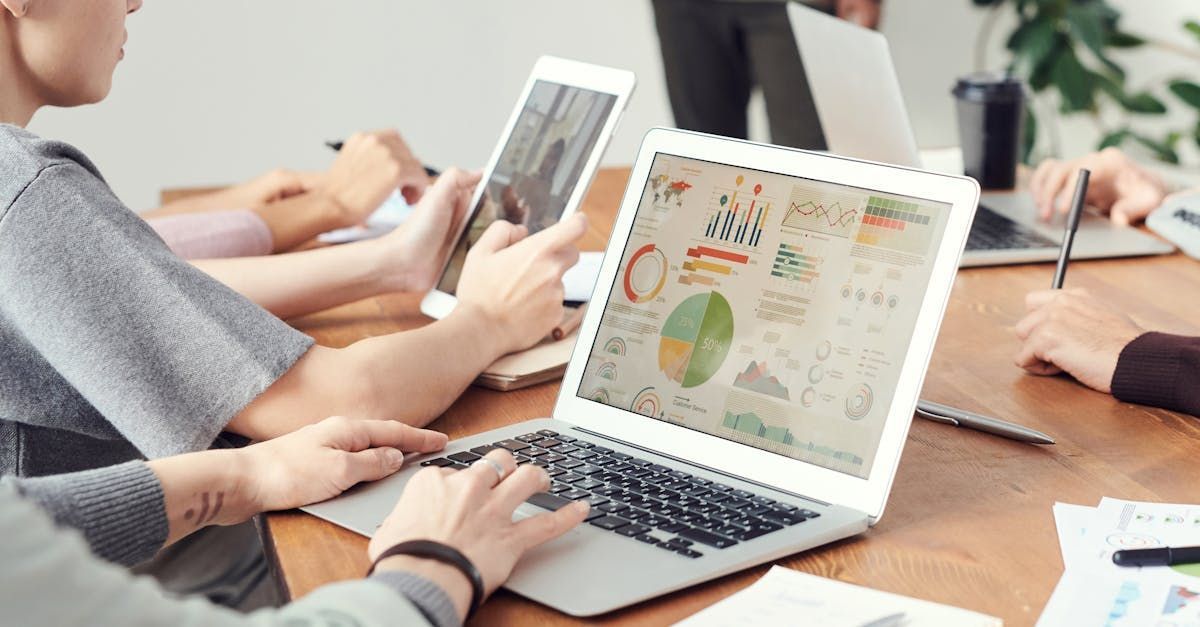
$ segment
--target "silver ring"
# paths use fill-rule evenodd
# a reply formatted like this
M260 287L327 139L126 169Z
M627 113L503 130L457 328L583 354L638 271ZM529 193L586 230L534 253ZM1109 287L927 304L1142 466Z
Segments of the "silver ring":
M504 468L497 462L487 457L483 457L475 461L473 465L478 465L485 462L497 475L497 480L495 485L501 482L505 477Z

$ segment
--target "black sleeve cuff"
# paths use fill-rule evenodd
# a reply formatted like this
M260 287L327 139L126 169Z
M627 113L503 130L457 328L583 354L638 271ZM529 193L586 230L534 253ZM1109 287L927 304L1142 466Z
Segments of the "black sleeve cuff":
M1196 338L1149 331L1126 345L1119 357L1111 385L1113 395L1122 401L1165 408L1200 416L1200 386L1195 385L1200 379L1200 338Z

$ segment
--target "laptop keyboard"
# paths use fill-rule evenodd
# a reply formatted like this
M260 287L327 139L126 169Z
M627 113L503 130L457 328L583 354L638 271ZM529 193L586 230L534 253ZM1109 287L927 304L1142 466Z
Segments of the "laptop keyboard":
M519 465L532 464L545 468L552 478L551 489L527 499L530 504L554 511L576 500L585 500L593 506L586 521L593 526L689 558L700 558L703 550L724 549L821 516L818 512L784 503L600 446L594 443L548 430L542 430L424 462L420 465L464 469L487 452L501 447L513 453Z
M1032 229L994 211L983 205L979 205L966 245L966 250L997 250L1043 248L1058 248L1057 243L1039 234Z

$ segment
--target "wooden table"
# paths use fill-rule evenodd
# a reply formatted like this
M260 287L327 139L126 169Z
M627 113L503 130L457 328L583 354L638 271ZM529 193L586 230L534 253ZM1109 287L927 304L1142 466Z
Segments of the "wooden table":
M960 272L921 397L1024 423L1057 437L1057 446L1039 447L920 420L913 425L882 522L863 535L783 560L792 569L1000 616L1010 625L1033 624L1063 570L1051 507L1055 501L1094 505L1103 496L1155 501L1188 502L1200 501L1200 422L1196 418L1119 402L1066 379L1027 376L1012 363L1017 346L1012 327L1022 315L1024 293L1050 285L1052 265L967 269ZM1200 265L1180 255L1134 260L1073 263L1067 284L1091 289L1097 296L1126 308L1142 326L1176 332L1200 332L1189 320L1200 320ZM266 515L262 527L284 593L296 599L327 583L361 576L366 569L366 539L300 512ZM455 438L549 414L559 387L557 382L508 393L472 388L431 426ZM416 298L392 296L363 301L293 322L324 345L343 346L366 337L416 327L428 322L418 313ZM602 624L649 625L675 622L751 584L768 569L762 566L596 619ZM628 175L628 169L601 170L584 205L594 224L582 247L602 250ZM583 623L503 590L484 605L474 625Z

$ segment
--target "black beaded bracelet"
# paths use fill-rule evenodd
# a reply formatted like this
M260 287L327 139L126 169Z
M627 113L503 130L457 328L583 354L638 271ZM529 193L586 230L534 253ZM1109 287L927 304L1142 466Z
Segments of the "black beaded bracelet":
M455 548L438 542L426 540L414 540L400 543L384 551L374 562L368 572L368 576L372 574L381 561L390 557L401 555L407 555L434 560L455 567L468 579L472 587L472 597L467 615L468 618L474 614L483 601L485 589L481 573L469 559Z

